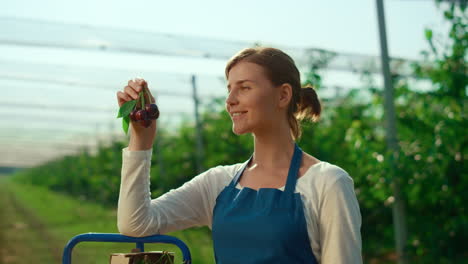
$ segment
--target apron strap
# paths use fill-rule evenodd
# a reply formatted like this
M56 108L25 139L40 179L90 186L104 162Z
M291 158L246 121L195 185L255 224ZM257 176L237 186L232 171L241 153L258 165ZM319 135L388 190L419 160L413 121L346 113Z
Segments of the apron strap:
M240 176L243 172L252 159L253 157L253 153L251 156L242 166L236 173L233 179L229 185L233 187L235 187Z
M298 174L302 159L302 151L297 144L296 142L294 152L288 174L287 182L286 183L285 192L290 193L294 193L295 188L297 180Z

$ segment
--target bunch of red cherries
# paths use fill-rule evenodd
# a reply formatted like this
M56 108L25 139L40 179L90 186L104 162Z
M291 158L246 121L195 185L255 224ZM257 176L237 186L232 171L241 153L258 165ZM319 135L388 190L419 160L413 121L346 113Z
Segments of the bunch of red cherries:
M152 121L158 119L160 113L158 108L156 104L152 103L150 104L145 104L145 108L143 109L134 109L130 114L130 119L133 121L139 122L141 125L147 128L151 125Z

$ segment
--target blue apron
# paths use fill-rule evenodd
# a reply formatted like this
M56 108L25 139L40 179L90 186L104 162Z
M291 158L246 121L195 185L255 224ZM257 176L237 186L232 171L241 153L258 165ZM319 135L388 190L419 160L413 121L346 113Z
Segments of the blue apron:
M228 186L224 188L217 198L213 213L212 233L215 258L217 264L270 264L274 263L291 264L316 264L317 262L313 254L309 239L302 201L299 193L294 193L302 157L302 151L295 143L295 148L288 174L285 191L274 188L261 188L257 191L246 186L241 190L236 188L237 182L254 155L242 166Z

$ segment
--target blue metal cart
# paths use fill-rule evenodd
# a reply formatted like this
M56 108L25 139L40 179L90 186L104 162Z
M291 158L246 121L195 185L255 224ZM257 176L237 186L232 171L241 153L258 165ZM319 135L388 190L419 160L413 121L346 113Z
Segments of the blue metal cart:
M79 243L82 242L115 242L132 243L136 243L136 247L142 252L144 252L144 243L162 243L173 244L177 246L181 249L183 257L183 264L192 264L191 259L191 255L189 249L186 244L182 241L175 237L170 236L166 235L157 235L142 237L130 237L115 233L84 233L76 236L69 240L69 241L65 247L63 253L62 264L71 264L72 249Z

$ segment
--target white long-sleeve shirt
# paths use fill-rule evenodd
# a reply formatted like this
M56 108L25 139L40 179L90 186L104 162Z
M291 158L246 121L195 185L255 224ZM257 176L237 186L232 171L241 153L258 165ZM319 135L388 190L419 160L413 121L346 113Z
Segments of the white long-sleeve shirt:
M213 211L217 196L232 180L237 170L241 168L244 163L216 166L196 176L177 189L173 189L155 199L151 199L150 184L150 171L152 150L130 151L127 147L122 150L122 165L117 224L120 233L129 236L139 237L157 234L163 234L196 226L208 226L211 230ZM303 202L309 238L314 255L319 263L326 264L362 264L361 247L361 216L358 202L355 195L353 181L346 171L339 167L324 160L311 166L304 175L297 179L295 192L299 192ZM243 189L238 183L236 188ZM284 187L277 188L284 191Z

